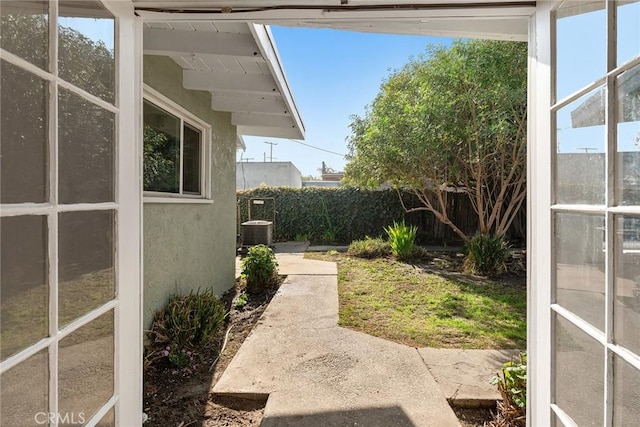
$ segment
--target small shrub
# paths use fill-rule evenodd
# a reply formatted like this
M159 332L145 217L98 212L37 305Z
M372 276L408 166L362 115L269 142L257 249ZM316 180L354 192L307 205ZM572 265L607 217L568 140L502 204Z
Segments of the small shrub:
M336 234L334 230L331 229L323 231L321 238L322 242L330 243L334 242L336 238Z
M505 363L502 369L502 375L493 378L492 384L497 384L502 400L497 402L497 411L489 426L496 427L510 426L517 427L526 427L526 406L527 366L527 357L526 353L520 353L520 358L519 362L512 361Z
M242 277L246 280L247 290L248 293L256 293L276 286L278 282L278 266L277 261L273 252L268 246L262 245L257 245L250 248L247 255L242 261Z
M393 226L389 226L385 228L392 251L393 255L398 258L406 258L411 256L414 252L414 246L417 230L417 226L407 226L403 219L402 223L394 222Z
M189 353L189 355L183 350L173 351L175 350L169 350L168 357L169 362L173 365L179 368L183 368L189 365L193 359Z
M409 254L400 258L402 259L416 261L423 261L431 259L432 257L431 253L426 249L418 245L414 245L413 248Z
M240 294L236 300L235 305L235 307L239 309L243 307L247 304L248 300L248 295L244 292Z
M510 256L510 250L509 246L503 237L494 235L485 235L477 233L465 247L466 257L464 263L464 267L465 271L473 274L487 274L489 275L504 272Z
M361 240L354 241L348 246L347 254L353 256L363 258L375 258L387 256L391 254L391 245L386 241L381 238L372 238L368 236Z
M306 233L299 233L295 235L294 240L298 242L302 242L310 240L309 239L309 235Z
M194 351L211 343L213 339L224 323L227 315L224 305L215 295L211 289L203 291L192 291L185 295L172 295L164 308L156 312L154 316L151 329L148 334L152 342L153 347L162 349L154 352L161 356L168 357L170 362L179 367L183 367L189 362Z

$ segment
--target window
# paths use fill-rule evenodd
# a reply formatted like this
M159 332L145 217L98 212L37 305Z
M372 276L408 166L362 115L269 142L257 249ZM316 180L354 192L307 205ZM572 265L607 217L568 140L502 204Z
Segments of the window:
M207 199L206 170L206 159L207 147L205 143L209 137L209 127L204 123L180 107L149 88L146 89L143 112L144 163L143 182L145 195L154 198L147 201L159 200L164 197L190 199Z

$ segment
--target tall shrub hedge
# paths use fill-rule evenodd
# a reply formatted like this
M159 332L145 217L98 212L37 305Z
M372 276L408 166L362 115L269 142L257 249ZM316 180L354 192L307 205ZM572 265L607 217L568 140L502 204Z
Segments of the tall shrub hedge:
M274 198L276 212L275 233L274 238L279 241L294 240L297 235L307 234L313 240L320 240L326 231L334 231L336 241L346 243L369 236L384 236L384 227L403 220L409 225L418 226L417 243L426 244L460 244L459 238L446 226L438 222L431 213L425 211L406 213L399 201L395 190L363 190L349 187L331 188L307 187L300 188L278 187L265 187L237 192L239 224L248 220L248 201L252 198ZM451 217L459 227L469 235L473 235L477 228L476 218L466 196L454 194L449 196ZM271 219L273 215L273 204L268 201L261 205L252 205L252 219ZM407 207L421 206L419 202L413 195L404 194L403 199ZM524 239L524 234L517 232L517 227L512 227L512 239Z

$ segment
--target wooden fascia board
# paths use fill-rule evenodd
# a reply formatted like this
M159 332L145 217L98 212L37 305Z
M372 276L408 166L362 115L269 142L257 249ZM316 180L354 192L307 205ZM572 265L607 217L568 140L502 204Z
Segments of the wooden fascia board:
M270 30L267 26L256 24L250 24L250 29L258 45L278 88L292 118L294 125L300 132L300 138L304 139L305 129L301 116L296 104L291 90L276 47L273 36Z
M290 114L287 107L284 102L280 97L272 96L248 96L240 94L236 95L231 93L218 95L214 93L212 96L211 105L213 110L220 111L236 112L269 114L286 115Z
M265 114L245 113L239 112L241 113L232 113L232 117L231 120L233 125L240 126L270 127L294 128L294 123L291 116Z
M237 133L241 135L264 137L279 138L302 139L304 136L299 129L291 128L271 127L247 126L241 125L237 127Z
M257 45L251 34L242 34L222 33L203 31L191 31L144 28L144 54L169 56L190 54L217 55L262 59Z
M191 70L183 70L183 85L186 89L195 90L218 91L227 91L247 93L256 93L275 94L278 92L278 88L272 77L267 75L234 73Z

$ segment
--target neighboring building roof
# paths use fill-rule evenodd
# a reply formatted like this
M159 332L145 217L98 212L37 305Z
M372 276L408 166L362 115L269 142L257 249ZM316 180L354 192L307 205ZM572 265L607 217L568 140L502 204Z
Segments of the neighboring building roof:
M449 0L414 0L403 2L396 0L186 0L134 0L137 11L143 18L155 17L161 12L169 12L184 20L247 21L277 25L331 28L367 32L479 38L527 41L530 16L535 12L536 0L477 0L471 1Z
M238 134L243 135L304 139L305 128L286 77L270 30L267 26L240 22L178 21L166 20L168 14L161 14L157 21L144 23L144 54L168 56L183 68L183 85L186 89L207 91L211 93L213 110L231 112L232 123L237 126Z

